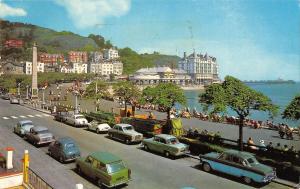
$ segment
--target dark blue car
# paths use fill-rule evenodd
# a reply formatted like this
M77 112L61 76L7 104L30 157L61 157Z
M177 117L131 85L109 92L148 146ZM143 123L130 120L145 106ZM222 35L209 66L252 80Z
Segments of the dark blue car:
M49 145L48 151L49 155L57 159L62 163L63 163L75 160L76 158L80 157L80 152L79 148L73 139L69 137L64 137L56 140Z

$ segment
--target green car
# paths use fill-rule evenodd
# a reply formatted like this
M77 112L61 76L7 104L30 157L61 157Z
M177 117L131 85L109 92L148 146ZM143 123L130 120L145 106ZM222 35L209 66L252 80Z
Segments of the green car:
M163 134L157 134L159 135L155 135L153 138L145 139L142 141L142 145L143 145L145 150L147 151L149 150L160 153L164 154L167 157L181 156L187 154L185 153L189 153L189 146L185 144L179 142L177 138L171 135Z
M125 166L124 162L118 157L114 155L107 152L94 152L89 155L85 158L80 158L76 159L76 167L77 171L79 174L83 174L95 180L96 181L98 186L100 187L104 185L105 186L109 188L114 187L128 183L130 179L131 174L131 170Z

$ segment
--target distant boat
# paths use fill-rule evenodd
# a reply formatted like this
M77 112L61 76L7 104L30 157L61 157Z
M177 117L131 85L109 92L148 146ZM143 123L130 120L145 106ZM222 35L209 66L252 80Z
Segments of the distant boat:
M244 83L249 84L293 84L297 83L293 80L284 80L280 78L276 79L278 80L266 80L252 81L253 80L249 81L244 81Z

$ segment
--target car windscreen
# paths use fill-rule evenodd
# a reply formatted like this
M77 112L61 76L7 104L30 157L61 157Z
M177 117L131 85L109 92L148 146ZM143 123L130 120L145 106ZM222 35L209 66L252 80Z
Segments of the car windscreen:
M29 126L33 126L32 122L25 122L27 123L23 123L22 126L23 127Z
M86 117L82 116L76 116L76 119L84 119Z
M175 144L179 143L179 142L177 138L170 138L168 141L168 143Z
M50 132L47 130L40 130L42 131L37 131L38 134L45 134Z
M125 130L133 130L133 127L131 126L127 126L122 128Z
M67 149L75 148L77 146L73 143L67 143L65 146L66 150Z
M115 162L107 165L107 172L110 173L114 173L119 171L120 170L124 169L125 167L122 161L118 161L120 162Z
M249 164L257 164L259 162L254 158L248 158L247 160Z

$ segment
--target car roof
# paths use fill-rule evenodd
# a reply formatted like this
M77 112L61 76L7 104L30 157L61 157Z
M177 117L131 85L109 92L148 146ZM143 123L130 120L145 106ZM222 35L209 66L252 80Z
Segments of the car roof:
M75 143L75 142L72 138L68 137L63 137L56 140L63 144L71 143Z
M127 124L123 124L125 123L121 124L115 124L121 127L124 127L131 126L133 125Z
M91 156L95 159L100 161L101 162L105 164L113 163L114 162L120 161L123 160L118 157L108 152L94 152L89 155Z
M165 140L172 138L177 138L175 136L166 134L157 134L159 135L154 135L165 139L167 139Z
M244 158L254 157L254 155L252 153L244 152L236 150L231 150L233 149L229 150L226 150L224 153L237 156L246 159Z
M21 124L29 123L33 123L32 122L31 120L22 120L18 122Z
M48 130L48 128L41 126L34 126L32 129L35 131L41 131Z

